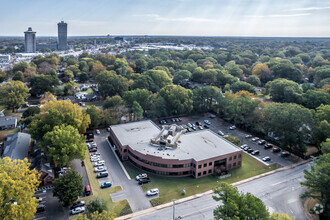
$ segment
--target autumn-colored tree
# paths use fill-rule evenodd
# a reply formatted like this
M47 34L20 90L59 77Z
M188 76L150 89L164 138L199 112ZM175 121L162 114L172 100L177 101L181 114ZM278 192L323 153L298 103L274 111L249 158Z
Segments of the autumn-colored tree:
M43 104L44 104L50 101L56 101L56 97L50 92L45 92L43 97L40 99L40 103Z
M259 78L261 82L265 83L270 80L271 80L271 72L267 65L268 64L264 64L261 63L257 64L253 67L252 74L257 75Z
M0 103L13 110L14 113L15 109L19 108L22 103L30 96L28 87L22 82L20 81L10 81L5 83L0 86Z
M0 157L0 219L6 220L19 219L33 219L38 203L36 199L32 197L34 194L40 183L38 179L38 174L35 169L31 170L27 159L21 160L12 160L8 157L1 159Z

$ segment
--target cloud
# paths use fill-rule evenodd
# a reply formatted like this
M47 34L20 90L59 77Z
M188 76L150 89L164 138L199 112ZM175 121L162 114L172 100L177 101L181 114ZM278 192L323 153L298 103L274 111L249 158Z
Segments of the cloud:
M163 17L157 14L140 14L136 15L133 16L137 17L143 17L159 21L163 21L178 22L216 22L216 20L212 19L205 18L191 17L179 17L175 18Z
M323 10L330 9L330 6L327 6L323 7L314 7L300 8L296 8L288 10L289 11L308 11Z
M275 14L267 15L263 15L257 16L259 15L253 16L247 16L249 17L256 18L260 18L275 17L295 17L308 16L312 14L309 13L303 13L299 14Z

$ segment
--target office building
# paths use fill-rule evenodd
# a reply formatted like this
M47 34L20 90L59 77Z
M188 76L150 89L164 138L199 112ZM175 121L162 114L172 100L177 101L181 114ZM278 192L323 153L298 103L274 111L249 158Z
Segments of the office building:
M28 53L35 53L36 51L36 32L32 31L32 29L30 26L27 31L23 33L25 33L25 52Z
M58 23L58 49L61 50L66 50L67 48L67 23L63 22L65 21L60 21L62 22Z

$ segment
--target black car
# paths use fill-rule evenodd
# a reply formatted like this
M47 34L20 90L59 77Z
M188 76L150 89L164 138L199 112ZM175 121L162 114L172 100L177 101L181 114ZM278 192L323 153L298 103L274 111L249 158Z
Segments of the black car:
M41 204L37 206L37 213L45 211L46 206L42 204Z
M273 145L271 144L265 144L264 147L264 149L269 149L273 148Z
M202 124L199 122L194 123L198 126L200 126Z
M208 125L204 125L204 128L209 129L209 126Z
M106 177L108 176L108 172L101 172L97 174L97 178L101 178Z
M252 153L254 150L250 148L250 149L247 150L248 153Z
M277 153L281 151L281 149L276 147L274 147L273 150L274 153Z
M259 143L257 144L262 145L266 143L266 141L265 140L261 140L257 142Z
M85 201L80 201L73 203L73 205L69 208L72 209L76 209L74 208L85 206Z
M281 155L281 157L287 157L291 155L287 152L282 152Z
M140 185L145 184L150 182L150 181L149 177L145 178L142 178L138 180L138 184Z

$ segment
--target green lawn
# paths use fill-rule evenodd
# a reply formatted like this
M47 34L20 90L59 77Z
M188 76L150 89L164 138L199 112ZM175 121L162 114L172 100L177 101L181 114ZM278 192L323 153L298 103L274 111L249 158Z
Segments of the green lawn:
M117 202L113 202L110 196L110 193L113 193L122 190L121 186L117 186L104 189L101 189L100 186L98 179L97 180L96 175L94 172L93 166L89 159L89 155L87 152L88 155L86 155L86 159L84 160L89 180L93 195L91 196L85 197L78 200L84 200L88 205L88 203L96 198L99 198L104 200L107 206L107 210L112 213L115 217L121 216L123 209L129 210L124 214L128 214L132 212L129 206L129 204L127 200L122 200ZM78 216L71 216L70 219L74 220L78 218Z
M2 141L8 136L6 135L11 135L16 133L19 132L20 129L18 128L13 128L15 129L5 130L1 130L0 133L0 141Z
M208 176L197 179L191 177L173 178L163 177L150 174L149 175L151 179L151 183L142 186L142 190L146 191L152 188L158 188L160 192L160 197L150 201L153 206L169 202L173 199L178 199L207 191L212 189L216 187L220 181L224 181L229 183L233 183L244 179L264 173L278 168L278 164L274 164L270 166L267 166L245 153L243 153L243 158L242 167L234 169L229 172L232 176L225 179L221 180L216 176ZM128 162L124 162L125 168L133 180L138 173L145 172L137 168ZM186 190L186 194L182 195L183 188L187 189Z

